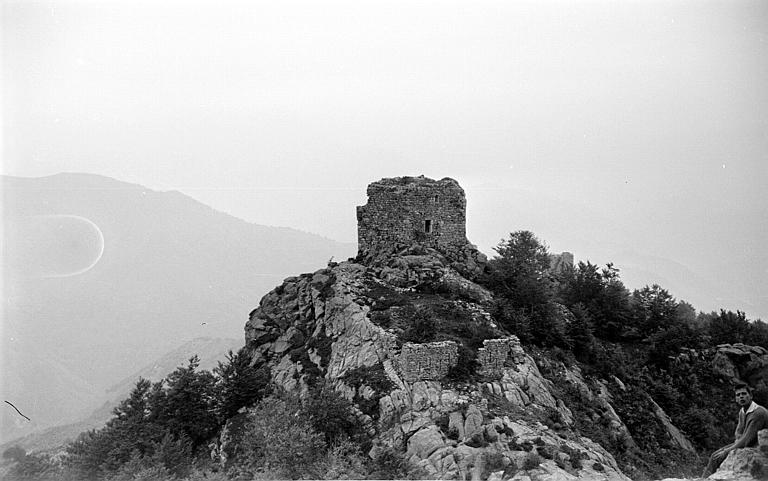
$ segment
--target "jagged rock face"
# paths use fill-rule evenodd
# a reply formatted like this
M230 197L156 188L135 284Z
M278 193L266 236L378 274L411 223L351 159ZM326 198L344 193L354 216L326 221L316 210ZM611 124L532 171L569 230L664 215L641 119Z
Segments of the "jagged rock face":
M281 286L266 295L257 309L252 312L245 328L245 340L254 363L267 363L271 365L274 381L289 390L306 386L307 376L317 376L335 379L344 375L349 369L373 365L387 358L396 338L368 320L369 307L365 305L362 280L366 267L358 264L344 263L312 274L286 279Z

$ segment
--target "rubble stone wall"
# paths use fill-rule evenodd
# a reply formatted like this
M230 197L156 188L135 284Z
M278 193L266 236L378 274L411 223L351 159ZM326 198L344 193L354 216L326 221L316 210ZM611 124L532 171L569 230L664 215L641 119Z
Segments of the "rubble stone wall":
M458 360L458 346L453 340L420 344L407 343L403 346L399 355L395 356L395 364L402 379L408 382L431 380L441 380L446 376L450 368L456 365ZM498 379L503 376L504 369L515 366L518 362L518 356L525 354L517 337L513 336L507 338L483 340L483 347L477 350L478 374L489 378Z
M373 250L378 246L390 246L398 244L412 245L414 242L443 251L449 251L459 249L468 244L466 237L466 201L464 191L454 179L446 178L437 181L423 176L388 178L370 184L367 189L368 201L366 205L357 207L358 235L358 248L361 255Z
M549 254L549 258L550 264L549 268L550 272L557 273L563 271L567 267L572 268L574 264L574 257L572 253L568 252L563 252L559 254Z
M504 368L514 366L515 362L515 356L522 350L518 338L514 337L508 337L510 338L494 339L483 341L483 347L478 349L477 359L479 364L478 373L484 376L492 378L500 378L503 374Z
M403 380L410 382L426 380L440 380L446 376L450 368L456 365L458 358L458 346L453 340L421 344L407 343L403 346L400 354L397 358L397 366Z

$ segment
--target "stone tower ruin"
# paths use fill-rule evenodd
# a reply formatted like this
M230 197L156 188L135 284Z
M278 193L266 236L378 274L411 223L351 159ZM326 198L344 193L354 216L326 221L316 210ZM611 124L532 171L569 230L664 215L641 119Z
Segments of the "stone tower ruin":
M400 245L410 245L417 243L447 253L462 250L468 243L466 236L466 201L464 191L455 180L448 178L436 180L421 176L388 178L370 184L367 189L368 201L366 205L357 207L358 235L358 253L362 255L384 248Z

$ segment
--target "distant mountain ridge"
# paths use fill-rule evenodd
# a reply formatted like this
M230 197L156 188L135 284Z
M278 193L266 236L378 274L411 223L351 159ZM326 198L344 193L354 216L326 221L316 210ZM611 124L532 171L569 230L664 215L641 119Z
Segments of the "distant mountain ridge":
M201 337L241 337L243 324L254 303L278 281L297 272L313 271L325 265L330 258L343 259L355 254L355 246L288 228L256 225L217 211L179 192L159 192L140 186L93 174L60 174L39 178L0 177L4 245L2 264L7 267L14 261L14 269L3 268L2 355L3 374L0 391L34 421L29 423L4 410L1 417L3 441L43 427L68 422L92 410L100 392L185 340ZM41 230L23 231L25 219L55 220L57 216L78 216L96 225L104 238L103 254L91 269L76 276L41 278L31 266L25 270L20 253L9 249L26 247L24 235L56 233L57 224ZM71 238L49 239L37 244L75 253L81 247L76 231ZM26 372L27 368L45 363L51 360L64 375L48 378ZM50 373L54 367L48 364L37 371ZM58 382L66 377L80 381ZM6 372L6 366L14 366L12 373ZM39 260L32 256L25 261L32 262Z

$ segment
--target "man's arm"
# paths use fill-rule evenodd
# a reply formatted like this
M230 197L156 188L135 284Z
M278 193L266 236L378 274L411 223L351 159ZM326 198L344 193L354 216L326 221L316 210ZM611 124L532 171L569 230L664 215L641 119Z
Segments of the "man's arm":
M734 439L737 440L743 435L745 427L745 414L743 410L740 410L738 416L738 421L734 436Z

